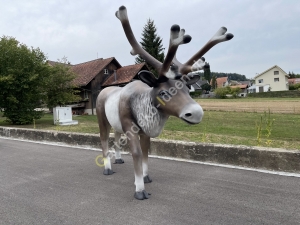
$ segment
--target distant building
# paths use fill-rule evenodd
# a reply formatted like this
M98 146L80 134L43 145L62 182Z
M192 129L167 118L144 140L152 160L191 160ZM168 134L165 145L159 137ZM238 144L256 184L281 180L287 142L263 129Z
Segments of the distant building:
M290 85L292 85L300 83L300 78L290 78L292 79L288 79L289 86Z
M113 57L105 59L102 58L78 64L74 65L69 64L71 69L77 76L73 82L79 87L81 100L75 103L69 104L72 108L73 114L96 114L96 100L98 95L102 89L108 86L124 86L128 83L138 78L137 74L142 70L149 70L145 63L138 64L126 66L122 67L117 60ZM58 63L53 61L48 61L48 64L53 65Z
M253 86L249 88L248 89L250 93L260 92L273 91L284 91L289 90L289 86L288 79L289 75L278 66L276 65L261 73L254 77L255 81L255 86Z
M191 85L190 92L199 91L203 91L201 86L204 84L208 84L208 81L206 80L198 80L197 82Z
M139 80L138 75L138 73L142 70L149 70L145 63L140 63L142 64L137 64L133 65L125 66L117 70L111 75L102 83L102 87L115 86L120 86L120 87L124 86L130 82L134 81L135 80Z
M220 78L216 78L217 88L225 87L229 85L229 82L228 77L218 77Z

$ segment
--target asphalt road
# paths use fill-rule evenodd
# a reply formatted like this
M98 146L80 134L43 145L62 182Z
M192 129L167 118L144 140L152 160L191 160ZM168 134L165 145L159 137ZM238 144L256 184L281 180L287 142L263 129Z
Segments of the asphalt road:
M132 159L128 154L124 156L125 164L112 166L116 174L109 176L102 175L102 169L96 165L95 158L101 153L77 148L61 147L10 140L0 138L0 224L31 224L68 224L72 225L97 224L215 224L237 224L241 225L250 224L300 224L300 178L294 177L289 177L250 171L158 159L151 158L149 166L150 175L154 182L146 185L146 190L152 194L150 199L141 201L135 200L133 196L135 190Z

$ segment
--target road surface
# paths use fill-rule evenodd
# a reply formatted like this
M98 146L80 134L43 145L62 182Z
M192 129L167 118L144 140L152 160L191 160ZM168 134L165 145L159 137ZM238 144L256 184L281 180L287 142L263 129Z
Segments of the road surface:
M124 155L125 164L112 166L116 173L110 177L102 175L103 168L96 166L95 159L101 152L69 147L62 147L0 138L0 224L18 224L22 225L47 224L68 224L72 225L97 224L173 224L237 224L241 225L250 224L300 224L300 178L276 175L244 170L151 158L149 162L150 175L153 180L151 184L146 184L146 190L152 194L150 199L141 201L134 199L134 180L132 158L128 155Z

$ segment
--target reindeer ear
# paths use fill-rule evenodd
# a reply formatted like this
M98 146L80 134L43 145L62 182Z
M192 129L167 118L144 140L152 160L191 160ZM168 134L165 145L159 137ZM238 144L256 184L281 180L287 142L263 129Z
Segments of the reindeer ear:
M190 79L187 80L186 85L191 85L197 82L200 78L200 76L198 75L194 75L191 77L189 76Z
M153 87L157 85L157 78L149 71L143 70L138 73L138 75L140 80L145 83L151 87Z

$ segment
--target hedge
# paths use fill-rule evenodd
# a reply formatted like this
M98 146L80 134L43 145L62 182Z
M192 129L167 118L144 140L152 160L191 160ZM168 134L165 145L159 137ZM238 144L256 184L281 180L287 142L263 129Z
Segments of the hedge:
M300 98L300 91L298 90L291 90L289 91L277 91L271 92L273 91L268 92L250 93L249 92L248 97L252 97L267 98L275 97L290 98Z

